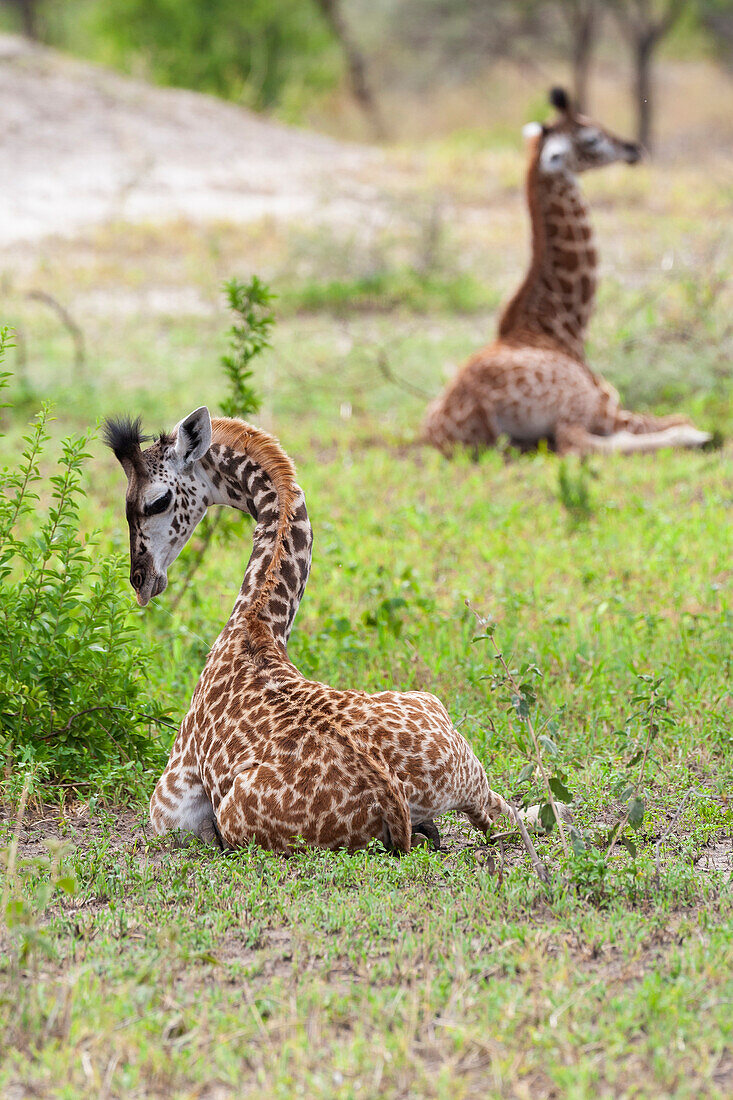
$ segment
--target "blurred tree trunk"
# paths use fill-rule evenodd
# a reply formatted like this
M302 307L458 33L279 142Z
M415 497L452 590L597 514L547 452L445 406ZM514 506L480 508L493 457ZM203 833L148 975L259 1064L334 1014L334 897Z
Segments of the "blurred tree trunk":
M573 93L577 110L582 111L587 110L589 76L594 36L595 13L591 7L582 20L577 24L573 42Z
M18 11L21 19L23 34L30 39L38 41L39 37L38 14L38 0L7 0L8 3Z
M634 64L634 91L637 115L637 138L647 149L651 149L653 126L653 88L652 65L653 54L661 41L672 28L687 5L688 0L611 0L611 4L623 35L631 47Z
M573 99L576 109L584 113L588 107L588 92L593 51L601 12L598 0L562 0L561 8L567 24L571 42L571 57L573 76Z
M634 45L635 58L634 89L637 107L637 139L647 149L651 149L652 131L652 106L651 63L655 42L654 38L648 34L638 36Z
M363 54L354 41L344 20L339 0L315 0L316 4L341 47L345 59L348 78L353 96L369 120L375 137L380 141L387 136L384 121L367 75L367 67Z

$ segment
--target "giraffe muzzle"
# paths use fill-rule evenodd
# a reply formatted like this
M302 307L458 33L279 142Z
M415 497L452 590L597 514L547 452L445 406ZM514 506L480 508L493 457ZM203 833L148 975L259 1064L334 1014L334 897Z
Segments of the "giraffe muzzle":
M135 570L131 576L131 583L135 593L137 602L140 607L144 607L154 598L161 594L167 588L167 574L146 573L141 570Z

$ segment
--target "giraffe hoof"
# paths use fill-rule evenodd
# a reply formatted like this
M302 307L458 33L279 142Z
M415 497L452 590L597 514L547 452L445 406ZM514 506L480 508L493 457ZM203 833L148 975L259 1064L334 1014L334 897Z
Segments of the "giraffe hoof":
M432 820L428 819L417 824L412 833L412 845L417 846L426 844L430 844L436 852L441 850L440 835L438 829Z

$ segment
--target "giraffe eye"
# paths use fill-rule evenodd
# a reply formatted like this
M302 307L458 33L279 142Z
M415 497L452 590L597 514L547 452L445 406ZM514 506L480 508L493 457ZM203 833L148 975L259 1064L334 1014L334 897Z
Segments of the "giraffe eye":
M152 503L144 506L144 515L150 516L162 513L168 509L172 499L172 490L168 489L164 495L158 498Z

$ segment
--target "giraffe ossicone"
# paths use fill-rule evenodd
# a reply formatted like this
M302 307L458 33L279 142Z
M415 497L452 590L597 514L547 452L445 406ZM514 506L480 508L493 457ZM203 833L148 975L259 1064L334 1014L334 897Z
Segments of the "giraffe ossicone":
M181 829L235 848L253 842L275 851L289 851L298 837L317 847L357 849L376 837L400 851L410 851L412 829L436 838L432 819L452 809L462 812L485 834L503 814L514 820L510 805L491 789L482 765L437 698L425 692L339 690L305 678L287 657L287 642L311 567L312 534L303 492L296 482L294 465L273 437L240 420L210 418L207 408L199 408L144 450L140 420L107 420L103 435L127 473L126 510L130 536L131 583L142 606L165 590L168 570L210 505L227 505L249 513L255 521L252 552L230 617L211 650L151 802L151 822L157 834Z
M526 449L546 438L560 452L592 453L650 451L672 446L697 447L709 441L712 436L693 427L684 416L658 417L634 413L622 407L616 390L591 370L585 359L585 333L593 308L597 279L597 257L589 215L576 178L580 173L616 162L635 164L644 156L642 146L619 137L575 111L565 90L553 87L549 100L559 113L552 125L528 124L523 130L529 151L526 192L532 227L532 259L526 278L502 312L496 341L475 353L427 410L421 437L447 455L460 445L476 451L494 445L500 437L507 437L512 444Z

